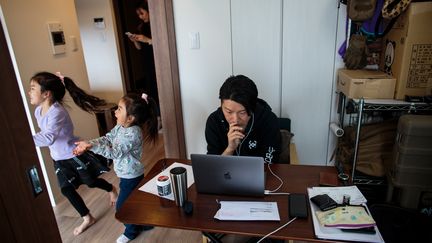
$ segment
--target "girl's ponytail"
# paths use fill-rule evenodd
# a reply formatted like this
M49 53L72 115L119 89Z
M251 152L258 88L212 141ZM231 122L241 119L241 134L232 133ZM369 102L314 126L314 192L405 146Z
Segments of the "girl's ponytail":
M106 104L106 101L97 97L88 94L83 90L76 85L70 78L66 77L61 77L63 78L63 82L65 87L68 91L74 102L76 104L82 109L87 112L91 113L97 111L98 107L102 106Z

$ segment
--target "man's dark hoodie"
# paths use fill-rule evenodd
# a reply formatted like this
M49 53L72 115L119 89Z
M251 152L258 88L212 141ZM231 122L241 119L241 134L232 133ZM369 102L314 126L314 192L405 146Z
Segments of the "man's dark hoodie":
M258 99L255 111L253 112L245 130L245 136L233 155L242 156L258 156L263 157L266 162L273 163L277 163L279 159L280 150L280 130L277 116L273 113L269 105L264 100ZM220 107L208 117L206 124L205 135L207 143L207 154L222 154L228 145L228 141L227 134L229 130L229 124L226 120Z

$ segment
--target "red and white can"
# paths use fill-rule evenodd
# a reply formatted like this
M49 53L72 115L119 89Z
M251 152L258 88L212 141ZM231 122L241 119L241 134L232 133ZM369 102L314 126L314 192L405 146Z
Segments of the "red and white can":
M171 194L171 189L170 180L168 176L162 175L157 178L157 183L156 181L157 187L157 188L159 196L166 196L170 194Z

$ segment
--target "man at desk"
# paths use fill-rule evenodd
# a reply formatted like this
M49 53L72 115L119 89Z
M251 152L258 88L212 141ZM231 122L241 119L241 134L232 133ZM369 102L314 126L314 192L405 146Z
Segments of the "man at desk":
M262 156L266 162L273 163L278 162L280 150L280 130L277 116L272 111L270 106L263 100L258 98L258 91L254 82L244 75L230 76L222 85L219 92L219 97L222 105L207 118L205 133L208 154L215 154L245 156Z

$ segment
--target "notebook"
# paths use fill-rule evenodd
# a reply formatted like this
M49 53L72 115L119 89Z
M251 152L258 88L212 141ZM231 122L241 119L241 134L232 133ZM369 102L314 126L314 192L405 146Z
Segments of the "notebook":
M191 154L191 161L197 193L222 194L248 196L264 196L265 182L264 161L263 157L236 156L210 155L204 154Z

